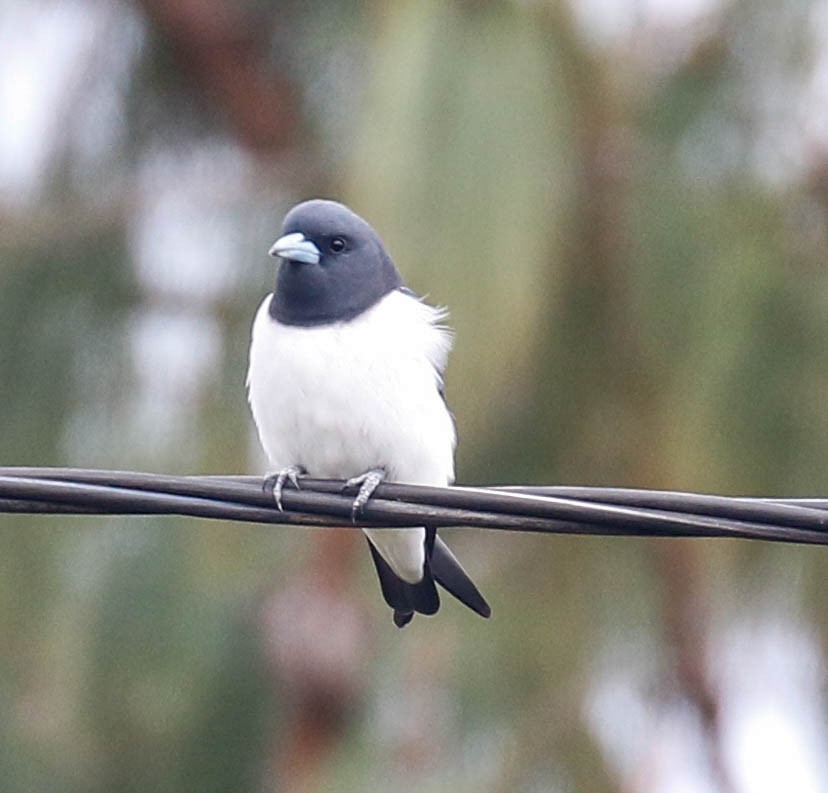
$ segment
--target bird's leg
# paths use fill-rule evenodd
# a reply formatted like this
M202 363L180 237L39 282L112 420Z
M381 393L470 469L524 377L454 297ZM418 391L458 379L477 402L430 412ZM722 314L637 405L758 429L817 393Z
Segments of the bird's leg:
M386 477L387 473L384 468L375 468L348 480L343 487L343 492L359 487L358 492L353 502L351 511L352 517L352 521L355 523L365 505L366 505L376 489L379 485Z
M286 482L290 482L297 490L300 489L298 477L308 472L301 466L292 465L270 474L264 478L262 487L264 491L271 494L279 511L284 511L282 503L282 492Z

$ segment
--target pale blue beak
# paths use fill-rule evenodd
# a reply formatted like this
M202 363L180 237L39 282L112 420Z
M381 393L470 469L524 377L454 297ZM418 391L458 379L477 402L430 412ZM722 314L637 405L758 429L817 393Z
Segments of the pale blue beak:
M297 232L285 235L278 239L269 250L269 255L308 264L319 264L321 253L317 246L311 241L306 239L302 233Z

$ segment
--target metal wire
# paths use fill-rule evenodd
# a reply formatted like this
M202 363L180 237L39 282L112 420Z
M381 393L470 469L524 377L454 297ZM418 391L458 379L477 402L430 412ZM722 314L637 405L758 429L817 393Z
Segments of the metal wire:
M513 486L505 487L458 487L442 488L386 483L381 484L359 518L359 527L386 528L427 525L447 527L456 526L543 533L669 537L727 537L828 545L828 499L777 499L730 497L676 492L610 488ZM344 494L340 481L301 479L301 490L286 489L283 494L284 512L280 512L262 486L262 478L247 476L175 476L136 472L62 468L0 467L0 512L58 514L171 514L238 521L311 526L351 526L352 495Z

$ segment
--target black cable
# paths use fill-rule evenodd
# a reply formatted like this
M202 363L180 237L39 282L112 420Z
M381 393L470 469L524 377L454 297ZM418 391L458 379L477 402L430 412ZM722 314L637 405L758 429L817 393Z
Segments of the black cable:
M458 487L444 488L382 483L360 517L359 526L387 528L423 525L458 526L550 533L642 536L729 537L805 543L828 544L828 499L759 499L631 489L571 487ZM134 472L80 469L0 467L0 511L12 512L82 514L173 514L241 521L316 526L350 526L351 496L342 494L342 482L302 479L300 491L288 487L283 494L284 512L277 511L270 495L262 491L262 478L247 476L175 476Z

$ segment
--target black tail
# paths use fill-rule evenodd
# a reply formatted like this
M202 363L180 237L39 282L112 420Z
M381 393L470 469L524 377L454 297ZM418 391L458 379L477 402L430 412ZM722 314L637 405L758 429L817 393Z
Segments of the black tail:
M412 620L415 612L430 615L438 611L440 603L435 581L472 610L484 617L490 617L491 610L488 604L446 544L437 536L434 529L426 529L426 562L423 579L415 584L411 584L398 577L369 540L368 542L378 575L384 599L394 611L394 622L400 629Z
M394 622L400 629L410 622L415 612L430 615L438 611L440 603L439 597L432 574L426 564L423 579L415 584L408 583L395 574L388 564L376 549L369 539L368 543L377 572L385 601L394 611Z

